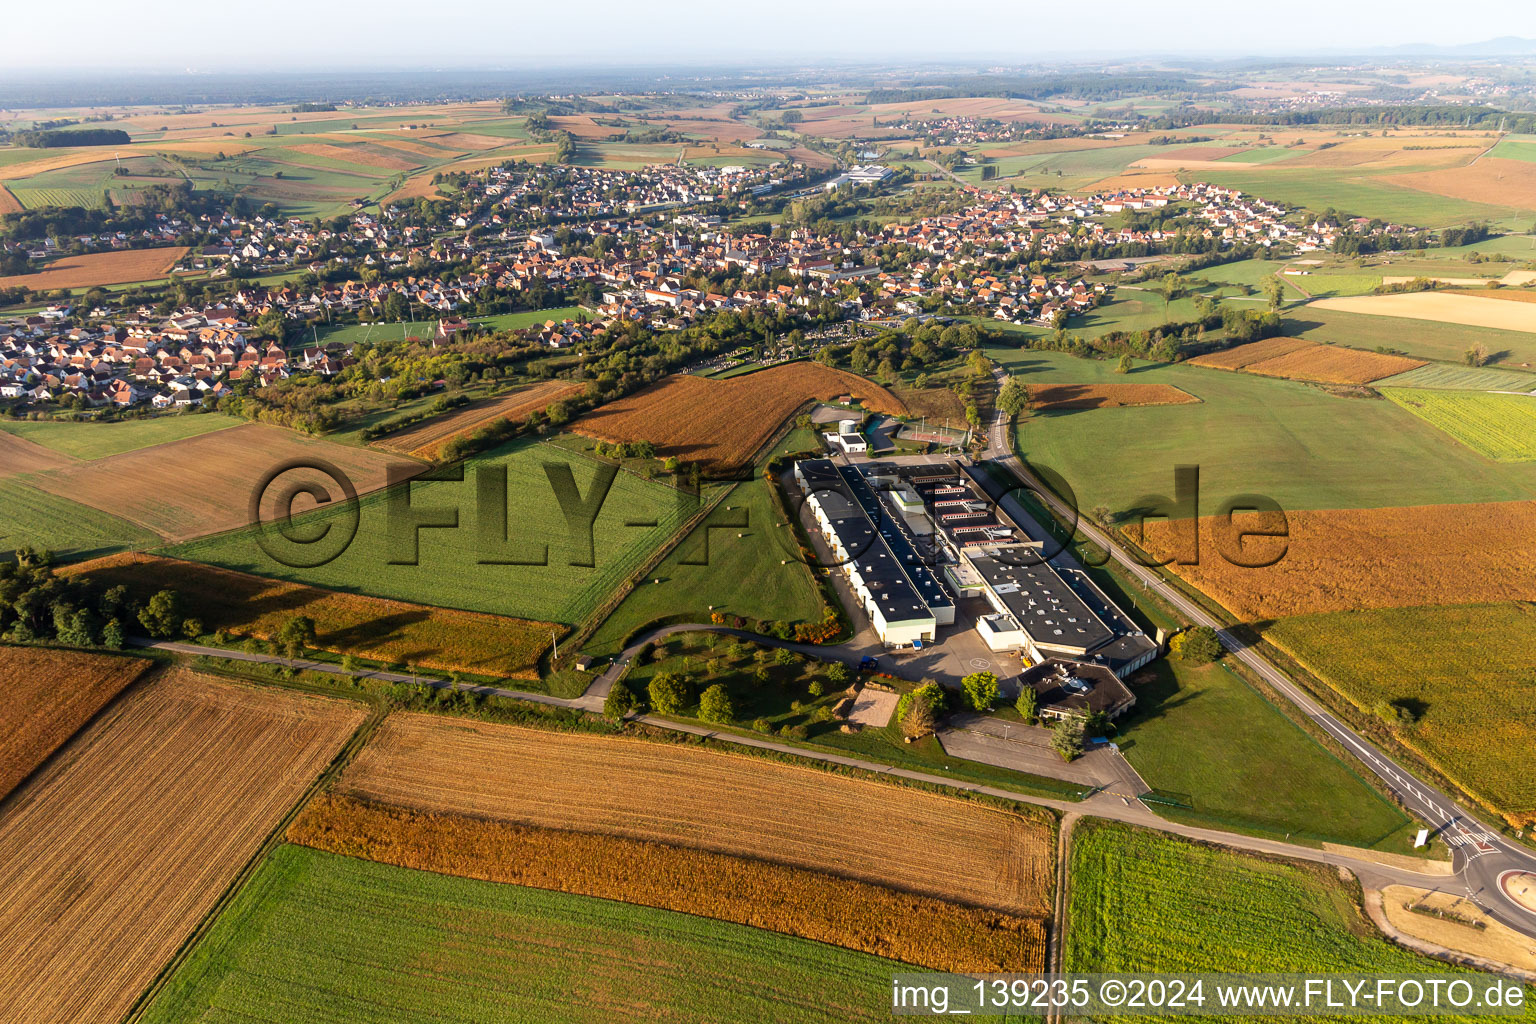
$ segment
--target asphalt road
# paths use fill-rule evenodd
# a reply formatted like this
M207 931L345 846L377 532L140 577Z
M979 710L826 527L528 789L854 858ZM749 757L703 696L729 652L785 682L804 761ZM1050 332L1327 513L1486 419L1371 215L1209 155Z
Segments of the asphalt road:
M1507 898L1497 880L1508 871L1536 871L1536 854L1502 837L1444 793L1417 778L1322 707L1270 661L1243 644L1215 618L1118 545L1109 535L1053 495L1012 451L1007 418L999 411L989 429L986 457L1003 465L1068 522L1076 520L1081 534L1104 549L1150 591L1178 610L1189 623L1215 628L1224 647L1365 765L1415 816L1431 824L1431 830L1451 847L1456 874L1466 888L1466 895L1497 920L1536 939L1536 914ZM1005 374L993 369L1000 386Z

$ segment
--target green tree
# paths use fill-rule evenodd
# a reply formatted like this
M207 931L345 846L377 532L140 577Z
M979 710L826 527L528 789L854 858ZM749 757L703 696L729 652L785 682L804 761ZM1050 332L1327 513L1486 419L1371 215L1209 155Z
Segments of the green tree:
M734 706L729 693L723 684L716 683L705 689L700 698L699 707L699 716L702 720L717 724L729 724L734 718Z
M1084 720L1077 716L1068 716L1058 722L1052 731L1052 748L1065 761L1073 761L1082 754L1084 743Z
M1032 722L1037 718L1039 701L1038 693L1033 686L1026 684L1021 684L1020 693L1015 703L1015 707L1020 716L1027 722Z
M121 622L114 618L109 620L103 628L101 640L103 646L115 650L120 649L126 644L126 636Z
M934 732L947 704L947 694L935 680L925 680L917 688L905 694L899 699L896 712L897 720L905 736L917 738Z
M1116 368L1116 372L1122 374L1129 374L1134 368L1134 360L1130 353L1123 353L1120 357Z
M962 678L962 689L971 708L979 712L990 711L998 697L999 687L997 676L989 671L977 671Z
M808 684L807 692L814 698L821 698L825 693L825 688L823 684L820 680L814 679Z
M1016 377L1009 375L1005 380L999 391L996 401L997 408L1008 416L1015 416L1022 412L1028 402L1027 388Z
M847 685L850 673L847 665L841 662L834 662L828 666L825 674L829 682L834 686L840 688Z
M306 648L314 646L316 639L316 627L313 617L298 615L289 618L277 632L275 640L286 657L293 659L301 658Z
M1185 295L1188 289L1186 281L1177 273L1168 273L1161 279L1156 287L1157 292L1163 297L1165 305L1165 323L1170 319L1171 302Z
M175 591L164 589L154 594L139 614L139 622L152 637L163 638L173 635L180 627L182 617L179 610L179 598Z
M650 706L659 714L674 715L681 713L689 704L691 695L688 683L681 675L671 672L660 672L653 677L647 687Z
M1271 310L1278 311L1284 300L1284 284L1277 278L1272 276L1265 279L1262 286Z
M1223 655L1224 649L1215 630L1207 626L1195 626L1181 632L1173 637L1169 645L1171 654L1180 660L1195 665L1209 664Z
M604 701L604 715L615 721L621 720L627 715L635 710L638 702L634 693L623 680L618 680L613 685Z

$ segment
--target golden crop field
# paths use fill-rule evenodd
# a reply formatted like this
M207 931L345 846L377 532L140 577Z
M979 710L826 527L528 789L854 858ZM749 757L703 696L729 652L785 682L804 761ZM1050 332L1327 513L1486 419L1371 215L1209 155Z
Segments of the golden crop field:
M408 868L603 898L682 912L802 937L938 970L961 972L1033 971L1043 969L1046 925L1040 916L1020 916L956 904L849 879L758 860L616 836L545 829L475 817L408 810L333 795L317 797L287 831L290 842Z
M20 213L24 211L24 207L9 190L4 184L0 184L0 214L15 213Z
M73 740L63 756L30 781L0 820L0 943L8 952L0 962L0 1003L9 1019L36 1024L118 1021L364 717L362 706L274 689L256 689L179 672L152 680Z
M1028 386L1031 407L1040 411L1106 408L1197 403L1198 398L1174 386L1161 384L1111 383L1085 383L1081 384L1049 384Z
M360 496L385 486L387 467L403 457L300 436L292 431L268 424L250 423L75 465L29 478L37 487L127 519L174 542L249 525L250 501L265 473L298 460L319 459L332 463L349 476ZM338 485L319 473L306 470L302 479L321 483L334 500L342 500ZM303 497L295 502L295 512L308 508Z
M1052 830L1044 821L956 799L746 756L621 737L559 733L419 714L393 715L343 775L338 792L417 810L454 813L570 831L605 832L642 840L764 860L1029 917L1049 913L1053 852Z
M1280 357L1315 344L1299 338L1280 336L1219 350L1196 357L1188 361L1190 365L1233 370L1240 369L1249 364Z
M0 704L0 797L4 797L140 675L152 663L141 659L29 647L0 647L0 688L6 696Z
M1432 604L1536 599L1536 501L1515 502L1315 511L1288 511L1285 554L1275 565L1254 569L1232 564L1221 551L1239 551L1225 518L1212 516L1199 519L1200 564L1168 567L1242 619L1252 621L1319 612ZM1155 519L1146 521L1145 546L1156 555L1174 553L1172 530L1188 530L1188 520ZM1244 543L1239 559L1253 563L1279 548L1276 538L1253 538ZM1237 526L1247 525L1243 516L1237 516Z
M1480 296L1437 291L1333 298L1317 300L1310 304L1325 309L1497 329L1536 332L1536 313L1519 303L1504 302Z
M807 402L853 396L872 411L901 417L908 411L890 391L851 373L802 360L723 380L713 380L685 374L670 376L641 391L609 403L577 419L571 429L586 436L611 442L646 440L655 444L659 455L705 464L715 471L727 471L748 464L783 422Z
M66 567L65 574L88 577L98 586L122 585L144 600L164 587L177 591L189 613L199 617L208 631L223 629L237 635L272 639L292 616L307 615L316 622L316 647L388 663L415 664L425 668L525 679L538 679L538 660L564 626L335 591L228 570L204 564L135 553L122 553Z
M54 260L35 273L0 277L0 288L25 287L33 291L80 288L163 279L169 271L189 250L184 246L119 250L100 253L67 256Z
M452 439L468 435L485 425L499 419L521 422L534 412L545 408L552 403L583 392L584 385L558 381L546 381L519 389L498 398L472 403L431 418L385 437L374 443L376 447L433 460L444 444Z
M1288 353L1244 365L1241 371L1255 374L1336 384L1364 384L1426 365L1425 360L1330 345L1314 345L1296 349Z
M1536 607L1526 601L1347 611L1287 618L1263 627L1264 636L1368 715L1380 702L1405 702L1420 715L1417 724L1398 732L1398 739L1515 827L1536 825L1536 793L1531 784L1530 752L1536 744L1536 687L1531 686L1531 666L1536 663Z

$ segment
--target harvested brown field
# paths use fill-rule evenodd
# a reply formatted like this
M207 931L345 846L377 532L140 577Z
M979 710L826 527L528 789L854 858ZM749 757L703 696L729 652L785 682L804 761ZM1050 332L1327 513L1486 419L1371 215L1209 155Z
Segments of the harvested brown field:
M1460 290L1456 294L1508 301L1531 303L1536 303L1536 289L1518 288L1476 288Z
M1245 365L1241 371L1260 375L1316 381L1325 383L1359 385L1424 366L1427 361L1408 357L1367 351L1332 345L1312 345L1289 353Z
M508 145L508 139L500 137L459 132L420 135L423 141L464 151L475 151L495 149Z
M1320 511L1288 511L1284 556L1273 566L1250 569L1231 564L1222 551L1239 552L1224 518L1208 517L1199 520L1200 564L1169 567L1244 621L1253 621L1320 612L1421 605L1536 600L1536 501L1515 502ZM1173 553L1176 536L1168 531L1188 528L1188 521L1148 520L1145 546L1155 554ZM1252 538L1244 543L1241 559L1252 562L1280 549L1280 539Z
M1266 339L1212 352L1189 360L1190 365L1233 370L1240 369L1254 363L1287 355L1298 350L1313 346L1314 342L1298 338L1281 336Z
M209 632L221 629L237 635L272 639L292 616L305 615L316 621L316 648L388 663L416 664L426 668L525 679L538 678L538 661L562 627L552 624L346 593L237 572L198 563L136 553L122 553L65 567L64 574L87 576L99 586L125 585L131 593L146 599L162 588L175 589Z
M0 479L21 474L47 470L78 461L72 457L6 432L0 432Z
M65 753L25 784L0 819L0 941L9 952L0 965L0 993L8 1018L33 1024L120 1020L364 717L363 706L280 690L233 685L183 672L150 680L69 743Z
M4 797L152 664L147 660L41 648L0 647L0 686L6 697L0 704L0 798Z
M421 161L374 152L359 145L334 145L322 143L295 144L285 148L294 152L317 156L364 166L393 170L410 170L421 166Z
M113 160L114 156L110 147L86 147L86 148L67 150L29 161L11 164L0 169L0 174L8 181L29 177L49 171Z
M552 403L583 392L585 386L561 381L548 381L521 388L501 397L472 403L423 421L375 442L376 447L407 454L426 459L434 459L443 444L455 438L466 436L483 426L499 419L520 422L532 413L543 409Z
M29 481L39 488L127 519L174 542L249 525L249 503L263 476L278 466L311 459L328 461L350 477L360 496L385 486L387 467L403 457L299 436L293 431L267 424L252 423L116 455L33 476ZM337 484L315 470L283 474L282 483L317 480L336 501L342 497ZM294 512L307 510L314 503L306 497L294 501Z
M421 714L393 715L343 775L338 792L416 810L451 813L575 832L597 832L763 860L1013 914L1037 916L1049 913L1053 852L1051 829L1044 821L954 798L752 757L633 738L556 732Z
M571 429L586 436L611 442L646 440L655 444L659 454L705 465L717 473L747 465L783 422L805 403L852 394L872 411L898 416L907 415L907 408L888 390L849 372L802 360L723 380L713 380L690 375L673 375L637 393L607 404L576 420Z
M0 288L25 287L34 291L80 288L163 279L169 271L188 251L186 246L144 249L132 249L65 257L51 262L38 272L0 278Z
M1107 408L1198 403L1198 398L1174 386L1162 384L1115 383L1078 384L1062 384L1028 385L1031 408L1042 411Z
M1529 210L1536 206L1536 162L1496 157L1485 157L1467 166L1430 171L1392 175L1381 180L1421 191L1452 198Z
M1536 332L1536 313L1517 304L1493 300L1481 297L1440 291L1332 298L1313 301L1309 306L1359 313L1526 332Z
M590 896L682 912L802 937L938 970L960 972L1041 970L1045 948L1045 925L1040 917L1001 914L813 871L718 853L614 836L543 829L494 820L389 807L340 796L322 796L313 801L287 831L289 841L327 851L420 870Z
M0 214L19 213L23 212L25 208L20 202L4 185L0 183Z

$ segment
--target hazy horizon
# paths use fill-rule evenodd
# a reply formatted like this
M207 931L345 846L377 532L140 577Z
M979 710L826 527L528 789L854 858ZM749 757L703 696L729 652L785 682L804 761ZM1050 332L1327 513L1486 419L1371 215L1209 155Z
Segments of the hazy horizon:
M224 7L170 0L136 8L133 18L101 0L61 0L57 3L16 5L7 17L11 45L3 77L44 72L72 77L149 72L174 73L477 70L727 67L735 61L762 68L825 61L955 62L1017 64L1043 60L1103 57L1255 58L1339 54L1415 44L1455 46L1508 36L1536 38L1536 8L1524 1L1502 0L1480 10L1477 18L1445 22L1443 5L1420 0L1357 4L1298 0L1279 12L1197 0L1174 14L1121 0L1097 4L1088 17L1032 2L1006 9L976 0L956 0L938 7L909 0L836 6L793 0L767 8L732 8L686 0L659 9L595 0L555 6L502 6L471 0L444 17L395 0L318 5L281 0L235 13Z

